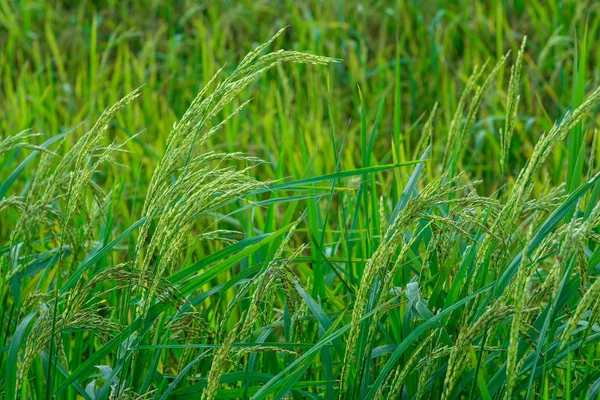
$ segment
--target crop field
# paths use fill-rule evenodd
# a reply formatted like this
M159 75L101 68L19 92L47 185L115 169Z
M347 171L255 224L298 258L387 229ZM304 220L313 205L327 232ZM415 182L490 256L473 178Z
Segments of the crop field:
M596 399L600 390L600 2L581 0L385 0L95 1L0 0L0 399L159 399L474 399Z

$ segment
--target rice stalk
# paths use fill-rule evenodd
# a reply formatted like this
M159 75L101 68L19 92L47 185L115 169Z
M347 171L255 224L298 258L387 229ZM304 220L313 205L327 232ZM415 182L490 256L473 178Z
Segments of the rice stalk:
M506 164L509 156L511 140L513 135L517 119L517 115L520 98L519 92L522 64L527 39L526 35L523 40L515 62L511 68L511 72L508 90L508 99L505 123L505 128L500 130L500 139L501 155L500 159L501 175L504 177L506 173Z

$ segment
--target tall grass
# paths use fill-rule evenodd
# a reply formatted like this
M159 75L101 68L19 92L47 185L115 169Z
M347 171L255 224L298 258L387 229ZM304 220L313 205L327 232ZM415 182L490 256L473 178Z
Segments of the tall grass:
M293 50L272 50L292 31L308 29L308 23L281 30L231 66L213 68L226 34L215 29L207 46L187 62L201 61L204 84L192 98L183 88L197 82L175 80L186 64L178 58L178 34L171 32L166 59L155 59L163 42L147 40L137 52L123 45L134 33L115 29L100 56L98 15L92 18L88 61L75 86L78 95L92 94L88 111L68 113L71 64L57 44L53 12L46 7L20 8L0 2L6 50L3 67L6 117L0 121L0 302L0 390L4 398L167 399L266 398L363 399L386 398L596 398L600 383L597 361L599 333L600 195L596 126L600 89L586 83L587 60L594 57L586 38L599 30L595 19L588 23L576 56L557 54L552 60L573 60L573 90L535 83L544 67L534 65L535 34L553 28L535 5L521 6L521 15L534 15L527 41L511 30L504 7L495 7L496 36L491 56L476 38L468 36L458 85L433 53L446 50L434 42L427 63L415 64L403 58L408 50L419 56L414 32L403 28L373 45L358 37L360 45L381 46L377 66L388 48L390 64L381 71L363 69L368 51L340 54L330 42L297 42L314 53L345 57L341 60ZM25 55L38 64L42 53L52 55L51 68L32 75L12 70ZM426 11L401 2L377 15L402 15L411 28ZM19 35L43 14L47 50ZM343 21L349 11L343 4L332 9L310 2L311 12ZM548 99L535 101L539 89L570 101L571 108L549 107ZM462 36L460 14L435 14L427 28L436 39L436 23L451 18ZM417 109L419 92L432 89L424 71L439 85L424 110ZM61 128L95 109L104 108L96 122ZM114 72L113 82L129 82L103 93L99 78ZM189 10L213 22L218 6ZM165 102L158 94L165 71L172 67ZM156 1L149 12L167 15L176 10ZM28 103L45 114L39 118L17 106ZM504 35L510 34L511 52L503 52ZM580 6L568 5L564 11L580 16ZM121 15L117 5L109 5L107 15ZM476 14L485 17L490 10L479 4ZM135 89L133 75L149 84ZM140 121L157 122L142 133ZM196 24L200 36L208 35L205 24ZM15 80L21 74L32 77L28 84ZM389 78L389 85L376 80L377 73ZM404 91L404 84L416 85L412 94ZM172 120L184 99L188 106ZM247 30L245 20L232 34ZM87 13L84 5L67 12ZM27 101L25 87L33 87Z

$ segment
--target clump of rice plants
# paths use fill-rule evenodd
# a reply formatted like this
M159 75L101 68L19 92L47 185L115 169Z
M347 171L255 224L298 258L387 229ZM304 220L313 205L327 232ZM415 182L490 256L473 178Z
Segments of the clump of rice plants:
M294 179L260 179L265 160L242 151L216 149L222 130L242 115L250 103L237 99L258 80L274 72L284 77L290 64L310 64L298 68L324 68L341 60L292 50L267 51L284 30L248 54L231 71L220 70L203 87L171 129L147 176L140 173L135 183L118 177L118 172L133 165L132 143L143 139L143 133L120 141L111 134L118 117L145 94L142 86L109 106L86 132L80 125L38 144L36 132L4 133L0 141L0 220L7 235L0 244L1 297L0 388L7 399L131 399L306 398L319 399L432 398L595 398L600 387L597 360L600 320L598 268L600 264L600 176L596 159L584 151L577 167L588 169L576 188L548 177L544 167L557 148L598 108L600 88L594 90L537 136L525 163L515 166L510 154L522 124L519 119L526 39L513 57L507 52L492 68L486 62L468 77L444 133L436 129L443 98L432 108L413 149L414 162L391 153L392 162L381 162L373 153L380 107L369 136L365 100L361 98L360 120L362 167L341 169L340 158L346 144L333 142L333 173L310 175L314 158L306 157L305 175ZM496 160L504 186L490 195L468 169L466 156L479 113L507 64L512 62ZM592 145L597 145L597 129L588 129ZM336 98L326 104L331 114Z

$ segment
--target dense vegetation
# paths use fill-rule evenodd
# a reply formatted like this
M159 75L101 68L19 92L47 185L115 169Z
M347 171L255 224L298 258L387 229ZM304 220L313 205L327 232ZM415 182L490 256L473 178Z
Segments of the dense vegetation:
M596 398L600 385L600 167L600 145L597 133L600 92L600 4L593 1L350 1L94 2L0 1L0 397L8 399L213 399L217 398L412 399Z

